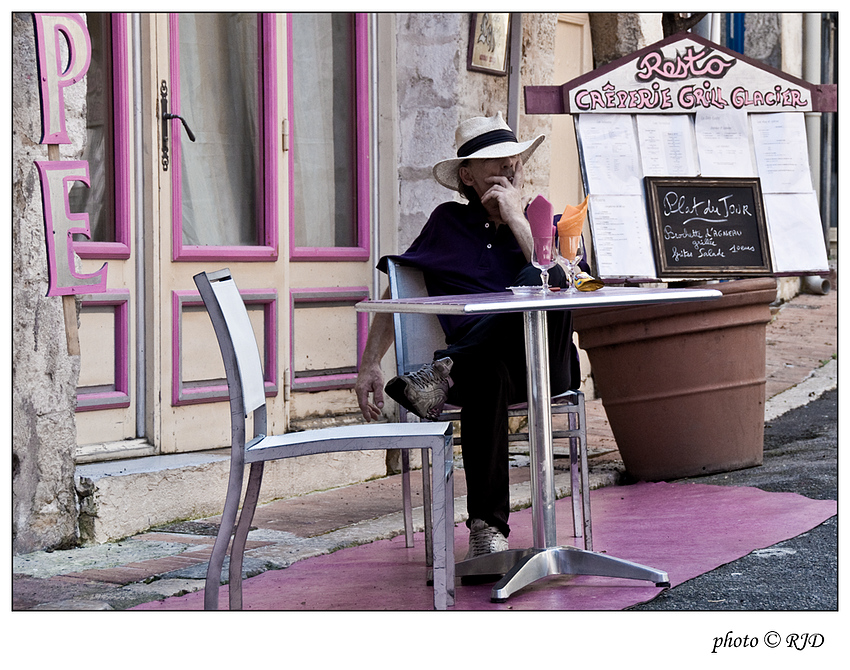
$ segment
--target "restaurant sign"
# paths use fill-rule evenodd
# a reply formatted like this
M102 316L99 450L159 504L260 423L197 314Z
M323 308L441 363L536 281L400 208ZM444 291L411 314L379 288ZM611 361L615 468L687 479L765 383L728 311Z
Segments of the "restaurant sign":
M814 85L715 44L695 34L680 33L590 72L558 87L530 87L526 89L526 104L530 113L619 113L623 114L694 113L699 110L715 110L736 109L752 113L834 111L835 87Z

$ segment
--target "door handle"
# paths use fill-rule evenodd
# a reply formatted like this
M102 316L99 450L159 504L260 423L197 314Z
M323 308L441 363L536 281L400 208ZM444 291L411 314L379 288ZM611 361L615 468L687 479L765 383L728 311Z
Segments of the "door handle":
M163 115L163 120L178 119L181 121L184 128L189 138L193 142L197 141L193 133L189 127L185 119L179 115L168 113Z
M161 99L162 141L162 164L164 172L168 170L169 160L168 133L169 121L172 119L179 119L190 141L195 142L196 138L185 119L179 115L173 114L166 112L168 108L168 89L166 81L162 80L160 89Z

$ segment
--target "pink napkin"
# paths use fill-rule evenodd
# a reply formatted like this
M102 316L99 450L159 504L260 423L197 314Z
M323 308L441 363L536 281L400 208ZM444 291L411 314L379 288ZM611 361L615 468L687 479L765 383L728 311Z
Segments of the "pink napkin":
M553 217L553 205L540 194L528 206L526 212L526 216L530 224L531 230L534 237L553 237L555 232Z

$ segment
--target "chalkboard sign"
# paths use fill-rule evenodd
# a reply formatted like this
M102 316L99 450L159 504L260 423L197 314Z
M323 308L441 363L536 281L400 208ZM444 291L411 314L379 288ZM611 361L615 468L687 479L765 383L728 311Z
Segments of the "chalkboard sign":
M691 277L707 278L772 274L765 214L759 178L697 178L645 177L648 213L655 251L658 276L662 278Z

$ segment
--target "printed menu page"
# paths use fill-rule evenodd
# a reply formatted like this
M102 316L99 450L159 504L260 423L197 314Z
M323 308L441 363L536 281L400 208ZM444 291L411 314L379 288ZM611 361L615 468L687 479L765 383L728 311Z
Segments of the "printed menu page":
M828 272L829 268L819 208L815 192L788 194L764 193L764 200L773 261L773 268L775 273Z
M642 167L644 176L698 176L698 169L694 131L690 115L658 115L642 114L637 116L637 126Z
M601 278L637 278L646 279L657 277L646 213L645 202L643 196L627 195L590 195L589 209L592 226L597 272Z
M749 139L749 126L746 111L727 108L722 110L699 108L695 116L695 129L701 177L747 177L756 176L751 154Z
M801 193L813 191L808 156L808 150L804 117L799 113L751 114L751 120L756 159L762 189L764 193Z
M642 173L634 122L631 115L615 114L585 114L576 118L576 125L586 178L588 192L592 194L629 194L638 195L642 193Z

